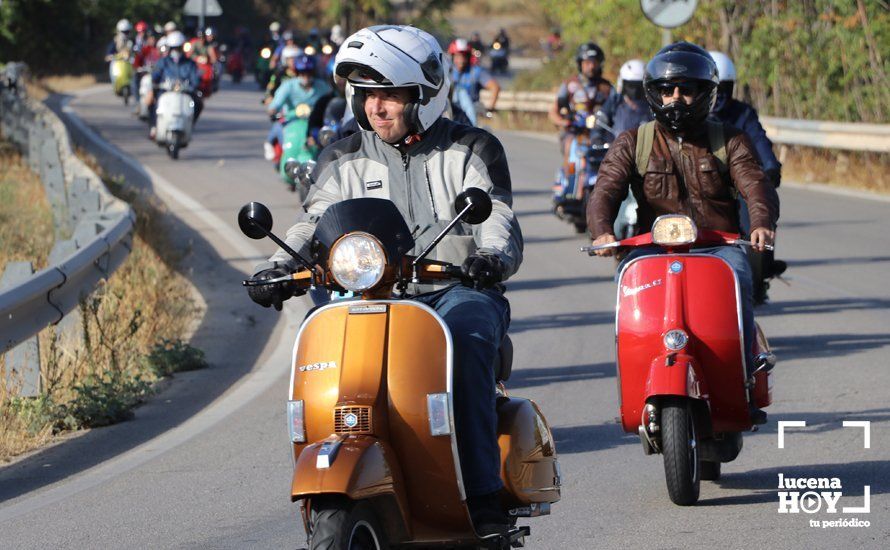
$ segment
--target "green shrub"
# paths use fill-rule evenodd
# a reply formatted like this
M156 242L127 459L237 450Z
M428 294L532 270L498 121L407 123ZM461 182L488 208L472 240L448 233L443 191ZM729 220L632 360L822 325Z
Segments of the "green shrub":
M169 376L176 372L195 370L204 368L208 366L204 356L204 352L179 339L171 340L164 339L159 343L155 344L148 355L143 358L143 365L158 377Z

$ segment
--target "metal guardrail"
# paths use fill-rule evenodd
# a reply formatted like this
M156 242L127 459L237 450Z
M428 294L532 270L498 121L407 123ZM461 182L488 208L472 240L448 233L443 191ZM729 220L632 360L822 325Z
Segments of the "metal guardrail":
M814 121L769 117L760 117L761 122L769 137L775 144L796 145L854 151L867 151L883 153L890 153L890 124L843 123L826 121ZM498 97L497 110L541 113L546 113L555 100L555 94L551 92L502 91ZM481 95L484 103L489 105L490 97L488 90L482 90Z
M130 252L136 216L129 205L110 194L99 177L76 156L63 122L41 103L27 98L20 76L27 69L21 64L10 64L5 68L0 96L0 128L5 139L19 145L31 168L40 175L53 211L56 241L49 258L50 266L0 291L0 354L6 353L50 324L58 323L95 289L98 282L106 278L120 265Z

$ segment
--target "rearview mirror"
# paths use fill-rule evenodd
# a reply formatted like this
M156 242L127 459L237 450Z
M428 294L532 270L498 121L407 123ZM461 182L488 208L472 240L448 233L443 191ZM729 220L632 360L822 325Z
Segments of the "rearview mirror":
M470 224L479 224L487 220L491 213L492 209L492 202L490 196L484 190L474 187L470 187L459 194L455 199L454 206L455 210L459 215L467 206L471 206L463 218L463 221Z
M238 215L238 221L239 227L243 234L253 239L261 239L269 235L273 226L273 221L272 214L266 206L258 202L250 202L241 208Z

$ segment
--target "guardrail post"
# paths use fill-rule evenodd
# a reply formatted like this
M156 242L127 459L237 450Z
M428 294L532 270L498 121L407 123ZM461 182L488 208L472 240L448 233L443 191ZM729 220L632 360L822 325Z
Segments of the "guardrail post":
M38 338L35 334L11 350L5 355L6 379L6 388L13 388L21 384L18 395L22 397L35 397L39 395L41 387L40 359ZM33 273L32 263L28 262L8 262L4 270L3 275L0 279L0 291L13 287L30 278Z
M98 191L90 189L87 178L81 177L74 177L72 183L68 189L68 211L70 219L70 226L76 228L79 222L84 219L87 215L101 212L101 195Z
M59 321L55 328L61 342L64 343L74 340L79 334L81 320L80 309L75 307ZM78 247L74 238L62 241L56 241L48 257L48 265L60 265L65 260L77 251Z
M62 169L57 140L53 135L51 129L47 128L44 134L46 138L40 146L41 164L41 177L53 212L54 224L57 239L69 235L71 230L67 213L68 209L64 176Z
M23 149L26 153L29 166L33 172L40 173L40 159L39 148L44 138L42 125L36 119L33 124L28 128L26 132L28 136L28 147Z

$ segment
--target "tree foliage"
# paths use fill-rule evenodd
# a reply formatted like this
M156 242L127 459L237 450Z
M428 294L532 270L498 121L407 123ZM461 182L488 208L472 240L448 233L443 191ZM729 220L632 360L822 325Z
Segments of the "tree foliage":
M164 21L178 17L181 10L181 3L164 0L4 0L0 5L0 53L3 61L24 60L37 74L58 73L76 73L94 69L103 58L105 47L112 37L117 21L122 18L128 18L132 22L142 19L153 21Z
M890 54L890 4L884 0L703 0L689 23L673 31L673 39L683 39L726 52L734 59L739 77L737 93L765 112L776 116L849 121L887 122L890 99L887 58ZM589 40L597 41L607 52L607 74L615 75L622 61L635 57L649 59L661 46L661 31L642 16L639 0L540 0L548 18L561 24L567 44L576 44Z
M152 24L174 20L184 28L186 22L182 16L183 0L0 0L0 61L24 60L36 74L80 73L100 70L103 63L104 50L112 38L118 19L126 18L132 22L145 20ZM228 37L237 25L250 29L256 41L264 35L270 22L279 21L284 27L304 32L315 27L325 32L333 24L341 24L346 32L354 31L364 26L383 23L412 23L433 32L442 32L447 25L445 15L456 0L218 0L223 10L223 16L207 21ZM194 25L194 17L188 22Z

